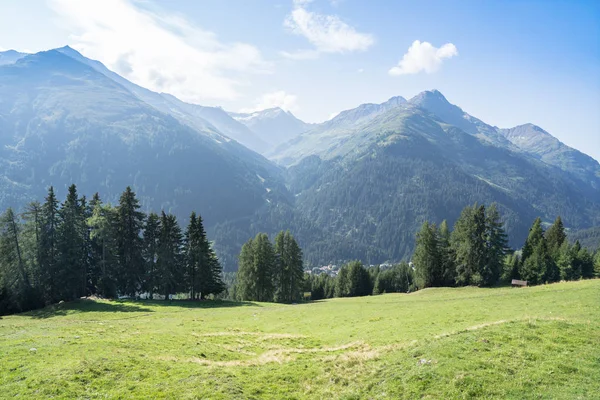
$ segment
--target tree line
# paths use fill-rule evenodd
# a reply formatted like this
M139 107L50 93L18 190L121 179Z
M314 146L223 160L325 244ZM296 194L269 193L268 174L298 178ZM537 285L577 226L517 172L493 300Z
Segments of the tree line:
M418 288L440 286L463 286L467 285L492 286L501 283L510 283L512 279L526 280L531 285L593 277L595 273L600 273L600 248L596 256L577 242L571 245L568 240L561 218L557 217L553 225L544 233L540 217L535 220L522 249L517 251L509 250L507 238L499 213L495 205L488 207L476 204L464 208L451 232L445 220L438 226L426 221L416 236L416 248L413 256Z
M360 261L352 261L342 266L335 277L324 273L316 275L306 274L304 290L311 293L311 300L317 300L338 297L352 297L401 292L402 293L416 291L414 271L408 263L404 262L385 268L378 266L365 267Z
M157 294L167 296L177 293L187 293L190 299L199 299L225 291L220 263L207 238L200 215L192 212L186 230L182 231L174 215L163 212L146 214L140 211L139 201L129 186L123 192L116 207L103 203L97 192L89 202L84 195L79 197L76 186L70 185L65 201L60 204L51 186L43 203L35 201L27 205L23 213L17 215L10 207L0 218L0 315L34 309L63 300L67 301L90 295L112 298L120 296L138 296L144 292L151 299Z
M247 241L242 247L238 258L239 266L235 283L233 287L231 297L238 300L260 301L267 302L273 301L278 302L296 302L302 298L303 278L304 271L303 266L302 251L295 239L289 231L277 233L273 244L266 233L260 233L254 238Z

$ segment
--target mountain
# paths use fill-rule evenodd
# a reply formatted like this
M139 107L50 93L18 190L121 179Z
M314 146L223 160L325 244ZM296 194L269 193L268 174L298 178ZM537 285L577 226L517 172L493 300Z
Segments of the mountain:
M521 246L533 218L540 216L550 223L559 213L567 225L574 228L583 228L597 225L600 220L600 192L596 183L582 180L576 168L551 164L524 151L504 136L501 131L469 115L458 107L451 104L437 91L422 92L407 102L362 105L310 130L275 150L270 157L282 165L288 166L288 185L295 197L297 210L332 235L341 235L368 248L362 259L375 262L405 258L411 254L414 243L414 234L425 220L440 222L447 217L452 224L466 204L496 202L504 215L512 246ZM597 162L589 168L599 168Z
M64 49L43 52L23 57L15 63L0 67L0 208L23 206L28 201L43 198L49 185L54 185L62 198L70 183L76 183L81 194L90 196L98 190L104 200L115 203L126 186L131 185L137 193L145 209L158 211L162 209L175 213L183 224L192 210L200 211L208 227L220 222L248 217L272 201L285 201L287 193L280 169L264 158L207 125L206 129L186 124L155 106L162 96L106 74L89 65L91 61L82 62L64 54Z
M160 94L139 86L129 81L105 67L102 63L85 57L68 45L56 50L88 66L124 87L141 100L162 112L195 129L215 133L217 137L223 134L254 151L263 152L267 146L258 136L244 125L231 118L225 111L217 107L207 107L184 102L169 94Z
M240 246L257 233L290 229L301 243L307 265L319 265L356 259L371 263L409 259L413 249L415 232L426 219L439 223L446 217L451 225L466 204L496 202L503 214L514 247L521 245L535 216L550 222L559 214L571 232L600 225L600 166L592 159L554 139L550 134L532 125L499 130L464 112L436 91L423 92L409 100L397 96L381 104L363 104L319 125L306 125L287 112L276 109L250 115L229 114L220 108L189 104L168 95L142 88L68 47L24 56L0 66L0 208L24 206L29 200L42 199L51 184L62 198L68 185L76 183L81 194L91 195L98 190L104 200L114 204L125 187L131 184L146 210L174 212L183 224L192 210L200 212L226 270L235 270ZM273 159L269 160L249 148L264 152ZM283 138L290 140L273 148Z
M18 52L14 50L10 50L6 51L0 52L0 65L5 65L12 64L19 60L27 55L27 53L24 53Z
M569 171L577 176L583 181L600 190L600 167L597 161L589 156L564 144L538 126L531 124L525 124L509 129L500 129L499 132L501 134L521 150L539 159L548 164L553 165L565 171Z
M235 120L243 124L258 136L266 145L262 153L267 152L284 143L294 138L299 134L308 130L311 125L304 122L297 118L290 112L277 107L251 113L229 113Z

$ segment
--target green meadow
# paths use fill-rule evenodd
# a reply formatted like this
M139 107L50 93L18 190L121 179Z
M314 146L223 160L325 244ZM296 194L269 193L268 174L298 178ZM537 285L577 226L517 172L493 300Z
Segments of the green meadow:
M81 300L0 319L0 398L165 399L448 399L453 398L600 399L600 279L524 288L478 288L428 289L410 294L389 294L358 298L341 298L290 305L217 301L187 302Z

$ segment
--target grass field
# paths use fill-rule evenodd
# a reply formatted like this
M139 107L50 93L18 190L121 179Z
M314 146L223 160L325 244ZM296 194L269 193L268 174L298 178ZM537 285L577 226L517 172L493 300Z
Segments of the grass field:
M506 288L492 289L430 289L411 294L390 294L373 297L338 299L293 305L216 302L189 303L82 301L0 319L0 398L168 398L265 399L496 398L600 399L600 279L519 289Z

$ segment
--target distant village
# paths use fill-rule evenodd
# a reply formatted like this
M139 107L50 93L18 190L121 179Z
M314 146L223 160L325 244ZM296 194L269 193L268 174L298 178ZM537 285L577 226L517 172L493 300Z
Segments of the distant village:
M314 275L326 274L333 277L337 276L342 265L330 264L325 266L315 267L304 271L309 274ZM370 268L374 268L379 267L382 271L390 268L395 264L387 263L376 265L369 265ZM412 262L409 262L409 266L414 270L414 266Z

